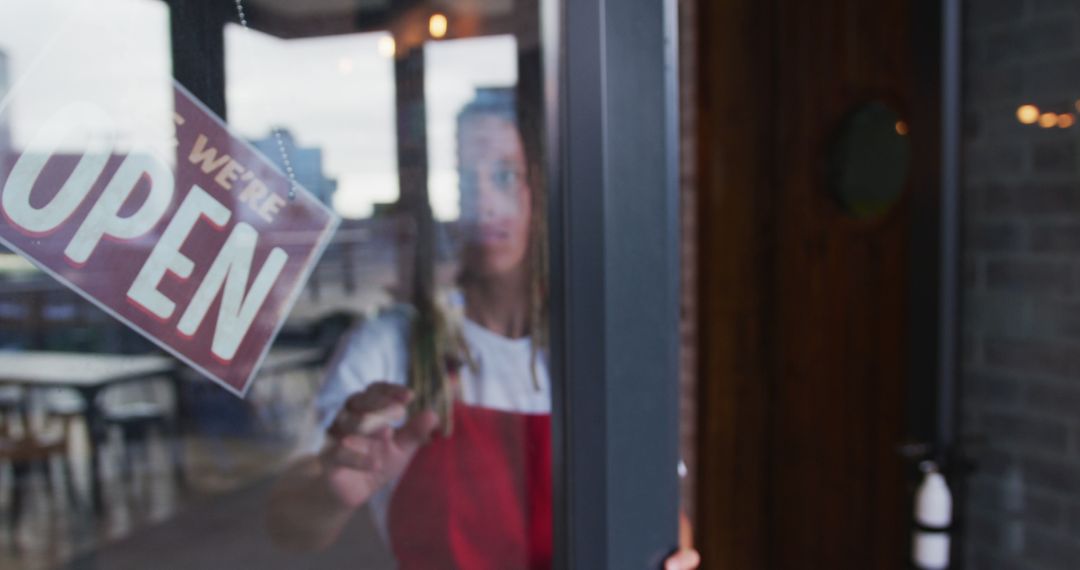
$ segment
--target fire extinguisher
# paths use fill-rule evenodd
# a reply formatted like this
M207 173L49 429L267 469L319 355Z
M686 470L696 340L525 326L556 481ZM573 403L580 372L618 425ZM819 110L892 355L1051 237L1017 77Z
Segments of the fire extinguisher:
M921 570L943 570L949 568L950 560L950 535L953 505L952 496L945 478L940 472L936 463L932 461L924 461L919 466L924 475L916 491L915 499L912 556L914 567Z

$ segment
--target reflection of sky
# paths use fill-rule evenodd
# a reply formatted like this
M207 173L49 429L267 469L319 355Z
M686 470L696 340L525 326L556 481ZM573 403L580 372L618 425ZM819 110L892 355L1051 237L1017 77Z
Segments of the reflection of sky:
M378 33L285 41L230 25L226 32L229 122L247 138L262 138L273 125L290 129L300 145L323 147L325 174L340 181L334 207L346 217L368 216L373 203L391 201L397 197L392 61L378 54ZM0 4L0 49L8 53L13 81L32 69L33 73L13 97L13 135L17 147L24 147L38 127L58 108L75 96L102 104L120 124L121 148L133 139L146 139L158 146L171 137L171 110L168 10L164 2L156 0L3 0ZM472 98L475 86L512 85L516 75L513 40L509 36L431 43L426 51L431 203L438 218L456 218L458 208L454 132L457 111ZM58 38L44 58L37 60L52 38Z
M349 217L369 216L372 203L396 200L398 193L396 168L393 61L378 54L379 33L286 41L229 24L226 29L227 101L230 123L248 138L262 138L274 127L284 127L292 132L299 146L315 146L324 148L324 169L329 177L338 179L339 185L334 202L336 210Z
M24 148L45 120L66 103L74 99L90 101L104 108L117 123L121 149L129 146L137 138L159 146L171 137L171 94L167 35L168 15L164 3L146 0L4 0L0 5L0 49L8 54L13 88L18 89L11 97L13 138L17 148Z
M444 219L456 218L459 210L456 153L456 116L463 106L473 99L475 87L508 86L516 83L516 46L512 35L429 43L425 51L426 78L425 83L430 171L429 184L432 207L437 217Z
M323 146L327 175L339 181L334 207L345 216L360 217L370 214L372 203L391 201L398 195L394 101L393 62L378 54L379 33L297 40L282 40L229 25L226 36L229 121L249 138L264 136L273 125L290 128L301 146ZM430 170L429 185L433 210L440 219L457 218L458 200L454 133L457 113L472 97L476 86L511 85L516 79L515 43L509 36L430 43L426 51L426 88ZM303 69L302 81L289 80Z

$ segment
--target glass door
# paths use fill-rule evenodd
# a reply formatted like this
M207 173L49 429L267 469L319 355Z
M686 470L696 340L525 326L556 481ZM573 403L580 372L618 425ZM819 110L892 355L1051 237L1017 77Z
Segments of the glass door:
M18 0L0 9L0 463L7 464L8 540L0 546L3 567L176 565L182 567L545 568L658 567L674 547L677 518L677 299L673 3L619 14L598 3L510 0L474 2L290 1Z

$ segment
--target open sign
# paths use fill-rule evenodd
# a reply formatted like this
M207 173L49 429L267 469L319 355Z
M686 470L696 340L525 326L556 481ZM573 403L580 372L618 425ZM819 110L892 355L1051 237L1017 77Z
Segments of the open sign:
M73 102L59 109L36 132L24 151L14 147L8 160L0 160L0 242L23 255L92 302L199 371L242 396L337 225L338 217L300 186L290 199L290 181L178 84L174 86L175 155L167 158L148 148L119 153L107 137L87 138L87 133L110 133L110 116L89 102Z

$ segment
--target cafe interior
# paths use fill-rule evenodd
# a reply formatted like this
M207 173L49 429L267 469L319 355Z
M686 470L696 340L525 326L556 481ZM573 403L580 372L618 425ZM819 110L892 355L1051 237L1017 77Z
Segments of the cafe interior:
M507 167L492 179L546 190L532 202L529 300L542 360L578 383L555 381L548 407L554 422L555 568L656 567L679 545L699 551L704 569L1074 569L1080 554L1080 221L1080 80L1080 11L1075 0L674 0L618 3L583 0L7 0L0 4L0 176L12 179L20 161L76 173L83 153L97 152L102 165L154 153L171 169L183 167L181 97L277 179L285 214L297 199L340 221L325 244L298 230L272 233L282 248L317 245L292 294L271 298L284 308L251 376L232 381L137 325L143 317L86 292L120 289L128 257L101 271L30 251L56 237L47 231L11 237L7 210L0 226L0 568L395 568L378 502L362 507L336 542L315 552L284 549L267 532L267 506L289 466L319 450L329 426L318 405L349 336L405 307L468 306L466 266L474 240L500 244L510 230L475 231L476 148L506 150L471 131L478 112L513 117L521 173ZM42 155L34 136L53 112L77 96L117 120L106 152L92 122ZM180 291L184 270L160 268L161 291ZM457 370L475 363L432 358L433 366ZM128 237L144 256L154 242L142 234ZM205 328L184 342L211 344ZM237 166L221 185L244 181ZM24 212L47 210L31 196Z
M354 542L317 554L291 555L272 545L263 528L267 496L278 472L298 454L310 451L319 428L313 404L340 338L380 310L410 299L418 251L427 248L434 280L443 288L454 283L458 212L453 127L464 105L503 93L537 66L538 8L529 2L440 3L328 0L298 4L282 0L208 1L111 0L89 7L79 2L6 2L1 20L21 20L51 42L7 32L0 46L0 93L12 88L11 109L0 124L0 150L18 147L21 126L32 123L34 88L49 90L65 82L48 75L82 65L92 70L95 96L122 99L134 93L148 123L171 116L173 79L320 202L343 217L340 225L300 289L280 330L241 398L135 330L99 301L86 298L63 276L43 269L8 247L0 255L0 500L4 516L0 568L296 567L384 567L392 563L379 540ZM128 63L106 61L119 52L134 59ZM28 65L44 70L37 85ZM361 515L355 525L371 526Z

